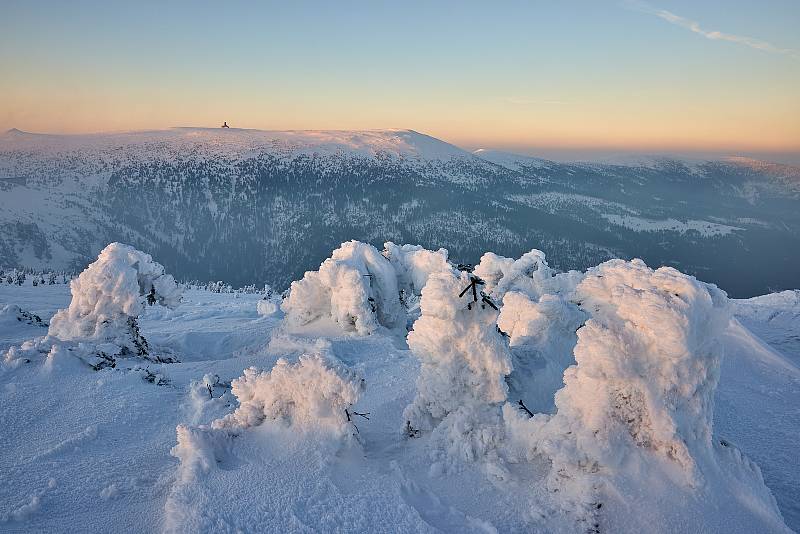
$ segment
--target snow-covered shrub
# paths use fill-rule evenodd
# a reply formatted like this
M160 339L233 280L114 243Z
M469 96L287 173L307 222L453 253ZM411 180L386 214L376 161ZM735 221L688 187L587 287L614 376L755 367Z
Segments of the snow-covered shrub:
M694 478L694 457L711 447L713 398L719 376L720 355L718 339L729 323L730 311L726 295L715 286L703 283L668 266L652 271L640 260L612 260L590 270L575 292L583 308L592 316L577 333L578 341L574 351L577 364L566 372L564 389L557 393L558 418L565 418L575 425L580 447L607 466L620 463L619 452L632 445L645 448L679 463Z
M180 303L181 291L171 275L165 274L164 267L154 261L150 255L120 243L110 243L99 255L96 261L91 264L75 279L70 284L72 299L68 308L58 311L51 320L49 335L62 340L82 340L118 346L118 354L146 355L147 343L138 331L137 319L148 304L159 304L173 309Z
M490 252L485 253L473 273L485 282L484 291L491 295L497 302L502 302L505 294L512 290L520 292L536 299L546 293L552 294L569 292L575 287L582 277L581 273L574 271L557 274L548 265L543 252L533 249L516 260L500 256Z
M257 313L261 316L269 316L274 315L278 311L279 307L279 303L274 300L269 299L265 297L259 300L256 305Z
M230 446L230 437L249 428L268 423L297 432L311 432L329 442L339 442L353 435L348 409L357 402L365 384L360 376L330 355L317 353L301 355L298 362L294 364L280 358L270 371L262 371L252 367L245 369L243 376L231 382L231 391L240 404L235 411L206 425L193 426L181 424L177 426L177 444L170 453L181 460L181 476L184 480L194 478L198 471L206 471L215 464L215 458ZM203 382L213 382L213 377L205 376Z
M384 254L388 259L396 272L398 288L409 295L420 296L423 289L432 273L440 272L455 271L453 267L448 260L448 250L441 248L436 251L428 250L419 245L398 245L392 242L385 242Z
M505 378L511 371L511 356L505 340L496 328L497 312L489 307L473 306L471 310L466 308L472 294L460 298L459 293L471 282L468 273L438 272L432 274L422 292L421 308L423 313L408 336L408 346L421 363L415 400L404 411L407 432L413 435L420 431L435 430L435 441L439 441L448 456L473 459L484 454L499 442L499 406L508 398Z
M240 404L234 413L212 423L212 428L245 428L261 424L265 419L281 422L295 429L322 429L334 434L343 436L349 433L347 409L357 401L363 389L363 380L353 371L331 357L319 354L301 355L297 364L290 364L286 359L279 359L271 371L260 371L253 367L246 369L242 377L231 382L232 390Z
M14 326L18 323L23 323L32 326L38 326L43 327L47 326L38 315L21 309L18 305L11 304L0 305L0 324L5 324L9 326Z
M282 305L288 324L299 327L322 317L330 317L346 331L353 331L362 335L373 333L380 326L394 328L404 323L405 316L400 303L396 272L391 263L372 245L351 240L332 252L332 256L322 263L319 270L306 272L302 280L292 282L289 295Z

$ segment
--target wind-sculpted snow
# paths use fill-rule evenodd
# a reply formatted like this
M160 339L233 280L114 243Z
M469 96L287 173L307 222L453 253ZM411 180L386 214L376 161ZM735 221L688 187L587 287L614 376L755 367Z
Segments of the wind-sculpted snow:
M11 346L0 372L2 471L9 484L0 484L0 530L14 532L110 531L139 532L621 532L788 532L769 489L774 491L788 525L798 526L796 438L799 371L787 356L772 349L734 319L723 291L670 268L650 269L640 261L611 261L582 273L557 272L537 250L512 259L485 253L480 271L490 278L475 304L471 292L458 296L474 278L446 261L447 252L387 243L383 254L363 243L348 242L328 259L333 271L379 274L393 281L400 322L413 323L412 330L382 327L377 307L347 307L372 313L377 326L370 335L343 335L327 296L318 321L302 324L285 322L274 294L220 293L194 286L186 289L181 307L145 306L137 321L154 347L170 349L180 362L117 358L116 365L89 372L79 356L115 343L36 337L46 328L30 317L39 316L44 324L72 298L65 285L0 284L0 313L0 348ZM791 349L799 299L792 292L736 303L740 318L768 333L774 347ZM326 288L326 292L369 292L370 276ZM83 280L106 280L97 269ZM93 292L99 302L109 298L105 290ZM121 254L122 269L134 269Z

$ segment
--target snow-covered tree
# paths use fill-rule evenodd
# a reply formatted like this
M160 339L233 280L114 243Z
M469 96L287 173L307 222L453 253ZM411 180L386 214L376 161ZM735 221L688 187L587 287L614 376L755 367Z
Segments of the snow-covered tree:
M562 294L573 290L582 277L582 273L572 271L558 274L548 266L544 252L534 249L515 260L497 255L491 252L485 253L473 273L485 282L484 290L488 293L498 302L502 302L505 294L510 291L517 291L536 299L545 294Z
M302 280L292 282L289 295L282 305L288 324L298 327L323 317L332 319L346 331L352 331L362 335L370 334L380 326L394 328L405 323L405 314L400 304L396 272L390 261L371 245L351 240L332 252L332 256L323 262L318 271L307 271Z
M725 292L668 267L651 270L640 260L612 260L590 269L574 293L579 305L590 317L578 331L574 352L576 363L564 373L564 387L555 394L555 415L537 414L530 419L509 402L503 409L511 447L531 459L543 455L552 465L547 484L563 507L596 529L600 506L624 509L637 499L661 499L663 510L682 509L687 498L718 499L741 498L763 509L765 516L778 511L757 469L728 443L714 440L712 430L714 393L719 379L721 357L719 338L729 324L730 312Z
M507 397L506 377L511 371L511 356L506 341L496 328L497 312L489 306L472 305L470 310L467 305L473 298L471 293L459 298L461 291L471 283L469 273L437 272L431 275L422 291L421 307L422 313L408 336L408 346L421 363L415 400L403 411L406 430L410 435L433 430L435 441L447 457L468 460L476 459L496 447L500 439L500 407Z
M455 271L454 267L448 262L448 250L441 248L436 251L428 250L419 245L398 245L392 242L386 242L383 254L395 269L397 280L398 288L406 294L420 296L431 274L438 272Z
M147 343L139 332L138 317L144 310L149 295L154 302L173 309L180 303L181 292L172 276L165 273L164 267L154 261L150 255L120 243L110 243L99 255L96 261L91 264L70 284L72 299L68 308L58 311L51 320L49 334L61 340L84 340L96 343L105 343L117 346L121 354L146 355L148 350Z

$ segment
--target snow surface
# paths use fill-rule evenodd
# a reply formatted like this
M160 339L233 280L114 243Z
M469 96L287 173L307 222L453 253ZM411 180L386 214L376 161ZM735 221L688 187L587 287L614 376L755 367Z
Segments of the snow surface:
M138 320L153 350L174 354L180 362L167 364L128 358L97 372L83 365L48 369L43 361L0 366L0 412L5 427L0 437L0 531L17 532L230 532L293 531L490 532L523 531L560 532L784 532L800 528L800 458L796 453L800 374L791 338L800 330L800 305L794 291L730 303L720 291L671 269L651 270L640 262L609 262L584 273L553 273L537 250L520 259L485 256L500 309L466 307L467 299L457 297L468 277L438 261L447 254L397 246L421 258L403 265L439 266L409 273L353 243L333 269L346 273L370 264L391 266L401 315L400 287L421 293L419 316L406 342L404 329L377 328L368 335L355 335L329 311L310 324L292 324L282 310L261 314L263 295L186 290L178 307L145 306ZM18 319L34 313L47 323L71 302L67 286L0 285L0 352L46 334L46 326ZM529 381L545 366L568 369L562 385L553 371L538 383ZM531 384L558 391L553 406L531 393ZM515 405L520 398L537 414L531 419Z

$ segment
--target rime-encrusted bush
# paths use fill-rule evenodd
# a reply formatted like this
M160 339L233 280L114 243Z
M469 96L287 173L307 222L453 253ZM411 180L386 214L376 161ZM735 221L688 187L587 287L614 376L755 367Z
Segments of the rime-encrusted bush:
M139 331L138 318L147 305L157 304L172 308L180 303L181 291L171 275L165 274L163 266L153 261L150 255L120 243L110 243L79 276L70 282L72 299L68 308L60 310L51 319L47 336L40 337L11 348L5 353L3 360L6 366L12 367L44 357L45 368L52 370L82 362L97 370L115 366L117 357L136 356L162 361L174 361L170 359L151 358L147 341Z
M165 273L164 267L154 261L150 255L120 243L111 243L99 254L98 258L70 283L72 299L68 308L58 311L50 322L49 335L64 341L88 341L118 346L120 354L147 355L147 343L139 332L137 319L148 304L157 304L173 308L180 303L181 291L172 276Z
M439 272L455 272L454 267L448 262L448 250L441 248L436 251L428 250L418 245L397 245L392 242L385 242L383 255L388 258L391 264L395 269L399 289L408 295L420 296L431 274Z
M560 294L572 291L582 277L581 273L574 271L556 274L548 265L543 252L533 249L516 260L500 256L490 252L485 253L474 270L474 274L485 281L484 291L490 294L496 301L501 302L507 292L512 291L520 292L537 299L544 294Z
M215 454L226 446L231 436L252 427L264 424L271 424L297 432L312 432L320 439L337 442L353 436L354 428L350 423L349 408L357 402L364 388L364 381L358 374L327 353L303 354L297 363L292 364L281 358L270 371L262 371L252 367L246 369L241 377L232 381L231 388L240 405L235 411L207 425L194 426L177 425L177 444L170 453L181 460L182 478L193 478L198 470L205 471L214 465Z
M301 355L297 363L291 365L286 359L279 359L270 371L261 371L253 367L245 369L243 376L231 382L232 392L240 403L239 407L231 414L212 423L212 428L245 428L258 425L267 420L279 422L297 429L306 428L321 428L338 435L344 435L350 432L346 410L356 403L363 389L363 381L359 375L332 357L319 354Z

